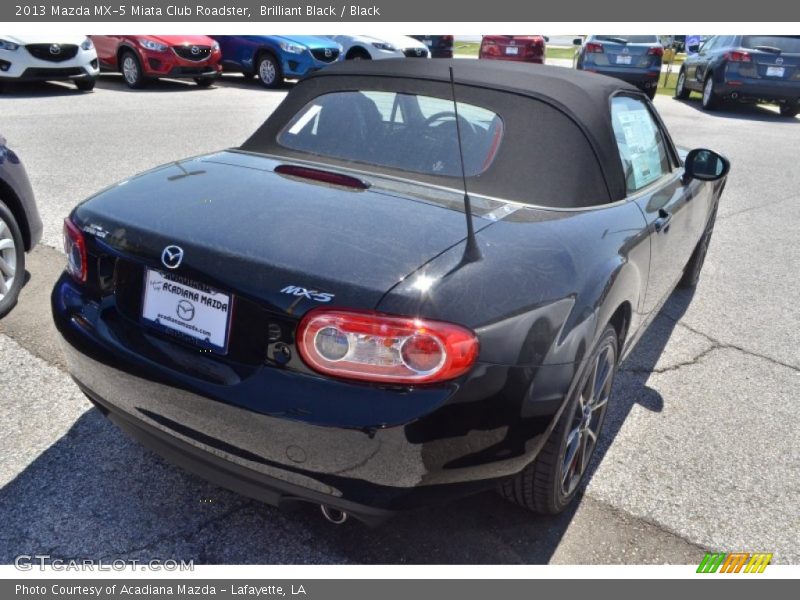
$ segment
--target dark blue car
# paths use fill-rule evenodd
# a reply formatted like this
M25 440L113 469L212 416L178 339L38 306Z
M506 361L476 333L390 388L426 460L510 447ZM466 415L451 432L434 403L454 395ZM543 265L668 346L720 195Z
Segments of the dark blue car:
M0 135L0 317L4 316L15 304L23 283L25 270L25 253L33 249L42 236L42 224L26 172L18 156L7 146L4 138Z
M708 110L718 109L725 101L746 102L769 102L779 105L781 115L794 118L800 108L800 36L756 35L721 35L711 37L699 47L688 48L697 53L689 55L679 73L676 89L676 98L687 99L692 91L702 92L702 106Z
M227 71L241 72L247 77L258 76L264 86L271 89L278 87L286 79L298 79L342 58L342 48L337 42L325 37L301 35L290 36L260 35L258 36L213 36L221 47L223 68Z

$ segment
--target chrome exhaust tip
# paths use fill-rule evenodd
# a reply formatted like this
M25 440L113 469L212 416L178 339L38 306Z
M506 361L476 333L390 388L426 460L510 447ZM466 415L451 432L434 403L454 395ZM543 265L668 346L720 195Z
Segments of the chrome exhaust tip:
M739 97L739 93L737 92L732 92L731 95L731 99L733 100L737 100Z
M340 525L346 522L348 518L348 513L345 512L338 509L332 508L325 505L320 505L321 511L326 520L333 524Z

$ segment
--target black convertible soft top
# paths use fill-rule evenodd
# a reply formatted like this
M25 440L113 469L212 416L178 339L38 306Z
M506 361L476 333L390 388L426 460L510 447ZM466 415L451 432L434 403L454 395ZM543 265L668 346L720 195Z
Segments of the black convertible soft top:
M311 98L336 90L399 89L429 93L435 88L440 96L447 91L452 66L459 101L471 101L483 94L507 123L507 131L518 132L504 141L508 151L483 175L477 177L471 189L483 194L546 206L581 207L616 201L626 197L626 186L610 116L610 97L621 92L646 97L634 87L618 79L560 67L519 63L462 59L397 59L376 61L345 61L313 73L296 86L272 117L242 146L242 150L274 154L295 155L276 143L276 138L281 129ZM522 105L512 97L539 100Z

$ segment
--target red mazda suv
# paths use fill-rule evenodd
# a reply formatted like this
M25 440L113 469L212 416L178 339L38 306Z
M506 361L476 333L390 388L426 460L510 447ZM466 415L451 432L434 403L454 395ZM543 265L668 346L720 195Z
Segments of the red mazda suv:
M485 35L482 39L479 54L480 59L508 60L543 64L545 60L545 47L546 37L539 35Z
M101 69L121 72L127 85L132 88L139 88L145 85L148 79L165 77L170 78L192 78L199 86L208 87L219 75L222 68L220 64L221 54L218 44L210 37L199 35L108 35L104 36L90 36L96 48Z

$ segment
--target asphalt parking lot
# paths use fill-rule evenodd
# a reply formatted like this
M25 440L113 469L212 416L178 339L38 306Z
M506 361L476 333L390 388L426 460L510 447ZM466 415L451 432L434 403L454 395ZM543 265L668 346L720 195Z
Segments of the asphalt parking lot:
M775 563L800 563L800 435L796 415L800 385L799 232L795 208L800 199L800 171L795 167L800 119L783 119L770 107L741 107L715 114L703 113L697 101L681 102L659 95L655 103L677 143L688 147L706 146L728 155L733 165L700 285L693 294L675 293L619 374L600 450L587 488L574 508L556 518L535 517L489 493L397 518L376 530L350 522L338 528L324 521L315 506L280 511L229 493L167 464L126 437L87 403L66 374L50 320L49 291L63 264L60 243L62 218L85 196L148 167L241 143L271 112L286 92L269 92L238 77L227 77L211 90L164 80L139 93L127 90L118 76L104 76L90 95L56 84L22 86L0 96L0 131L26 163L45 224L43 244L28 259L29 278L16 309L0 322L0 457L0 563L10 563L18 554L49 554L55 558L192 559L199 563L699 563L705 550L774 552Z

